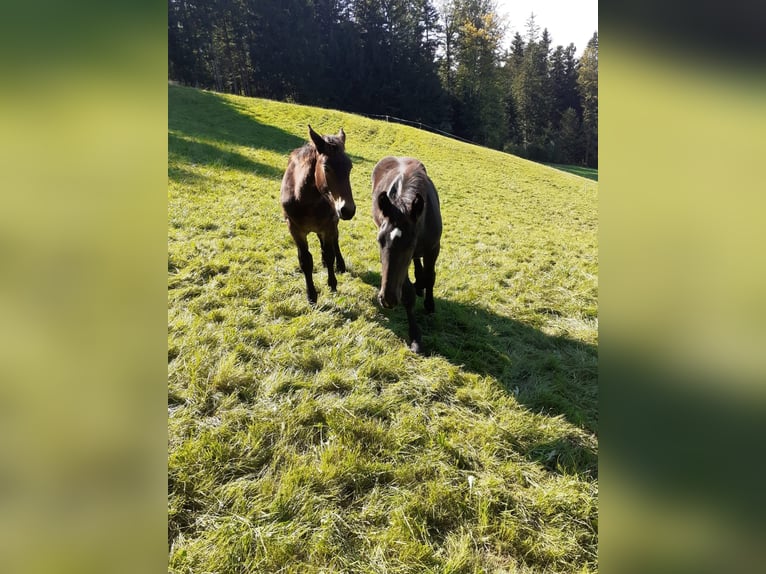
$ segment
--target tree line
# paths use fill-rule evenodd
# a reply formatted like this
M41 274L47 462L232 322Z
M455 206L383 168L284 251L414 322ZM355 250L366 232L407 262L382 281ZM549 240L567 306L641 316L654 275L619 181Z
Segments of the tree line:
M535 160L598 166L598 36L595 32L578 59L575 44L552 47L551 35L530 16L524 35L516 32L508 50L502 47L506 27L498 16L495 0L446 0L437 8L431 0L169 0L168 27L169 78L180 83L219 91L334 108L362 114L390 115L425 124L481 144Z

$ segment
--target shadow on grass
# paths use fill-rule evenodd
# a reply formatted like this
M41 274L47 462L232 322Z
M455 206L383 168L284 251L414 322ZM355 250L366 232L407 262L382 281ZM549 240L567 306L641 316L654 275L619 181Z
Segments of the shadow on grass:
M261 123L251 115L246 107L227 99L223 95L176 86L169 86L168 103L169 155L176 154L189 163L227 166L280 180L287 165L287 159L291 151L304 145L308 140L307 126L303 126L306 131L305 139L275 127ZM275 167L253 161L240 153L223 149L228 146L240 146L271 151L285 156L283 166ZM376 160L346 152L356 166L368 163L372 166ZM193 179L170 169L170 178L189 181ZM221 147L193 140L200 139L221 144Z
M273 178L282 178L283 171L267 164L254 161L244 155L209 144L188 139L172 131L168 136L168 151L169 157L180 156L186 164L201 165L217 167L227 167L237 169L245 173L261 175ZM202 178L186 170L170 167L168 174L173 179L179 181L197 180Z
M208 179L206 176L195 173L188 169L172 165L168 165L168 176L170 179L179 183L186 183L197 184L203 182Z
M278 128L260 123L247 113L246 109L226 99L223 95L170 85L168 96L168 128L172 131L189 136L258 149L265 149L287 155L294 149L301 146L308 141L308 134L305 140Z
M535 328L477 306L435 297L436 313L428 316L423 310L422 299L418 298L416 305L416 318L421 329L426 353L441 356L471 372L495 378L507 392L514 394L518 401L532 411L564 416L571 423L596 434L598 427L598 359L596 346L562 337L548 335ZM401 307L385 312L389 320L384 323L400 338L407 342L408 328L405 310ZM380 288L380 273L368 271L357 276L369 285ZM596 465L586 453L574 453L573 467ZM555 448L560 451L572 450L563 445L552 445L551 449L541 450L541 460Z

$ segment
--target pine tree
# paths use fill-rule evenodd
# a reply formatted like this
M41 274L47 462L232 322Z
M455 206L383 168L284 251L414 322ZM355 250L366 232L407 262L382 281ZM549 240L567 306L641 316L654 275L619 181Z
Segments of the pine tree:
M510 51L508 62L512 71L519 71L523 61L525 48L524 41L520 34L516 32L512 41Z
M523 153L523 136L520 123L519 110L513 91L514 80L521 71L523 63L525 48L524 41L521 35L516 32L511 43L510 49L505 59L505 65L502 71L505 112L505 121L507 128L507 141L503 148L507 151L518 154Z
M582 102L583 113L582 118L582 125L584 137L584 161L586 165L597 168L598 162L598 35L596 31L589 41L580 60L578 81Z
M359 56L362 62L353 68L354 74L351 79L356 96L350 105L358 111L399 116L409 120L431 123L441 123L446 115L446 104L442 87L436 71L435 56L438 27L435 12L430 0L391 0L384 2L373 0L350 0L352 20L360 40Z
M564 108L571 107L576 111L580 118L582 114L582 105L577 81L579 72L579 63L576 57L576 46L571 42L566 48L564 54L565 69L564 82L562 93L565 104Z
M565 109L569 107L567 104L565 91L566 87L566 71L565 52L563 46L559 45L552 53L550 59L550 78L552 90L552 121L554 128L558 129L560 125L561 117Z
M530 45L537 43L539 38L540 29L536 22L536 16L532 12L526 22L526 29L527 33L526 42L529 46Z
M579 163L582 156L582 132L578 115L574 109L569 107L562 113L560 121L560 128L558 132L557 145L557 156L555 160L562 163L571 164Z
M543 160L547 159L551 152L552 138L552 129L551 114L553 98L553 92L548 70L548 61L551 39L546 28L541 36L533 13L527 21L527 41L519 67L513 71L513 79L511 83L511 92L516 112L516 122L518 126L521 153L530 159Z
M500 72L500 48L503 32L502 23L497 15L494 0L454 0L448 4L449 12L444 19L452 26L454 36L450 67L446 70L452 83L450 93L452 104L452 127L457 134L492 147L501 147L505 139L505 124L500 120L504 115L503 93Z

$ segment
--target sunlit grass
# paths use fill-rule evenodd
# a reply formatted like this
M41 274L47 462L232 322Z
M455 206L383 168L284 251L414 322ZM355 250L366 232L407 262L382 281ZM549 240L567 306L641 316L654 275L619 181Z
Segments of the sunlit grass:
M169 427L169 547L171 572L591 572L596 570L597 515L597 183L511 156L405 127L334 111L169 87L168 397ZM375 302L380 267L369 198L372 166L386 154L416 156L424 162L440 194L445 227L435 289L436 315L426 317L417 303L427 356L416 356L406 348L407 323L402 308L383 312ZM295 250L279 211L279 185L289 151L305 142L308 123L323 134L345 129L358 215L340 226L340 245L350 272L339 276L338 293L329 292L316 238L310 237L320 298L315 308L308 306Z
M595 168L591 168L583 166L575 165L551 164L544 164L557 169L591 179L598 182L598 170Z

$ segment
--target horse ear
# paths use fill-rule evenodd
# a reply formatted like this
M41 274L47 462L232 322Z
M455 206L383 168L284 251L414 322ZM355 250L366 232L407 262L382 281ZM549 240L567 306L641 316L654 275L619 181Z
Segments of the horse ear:
M345 145L346 137L346 135L342 127L341 127L337 135L343 144Z
M378 206L381 212L385 217L390 218L394 208L387 194L385 193L380 193L378 196Z
M308 127L310 137L316 148L319 153L326 153L326 143L322 137L313 130L309 123Z
M424 198L419 194L414 197L411 207L410 216L413 221L417 221L422 214L425 206Z

